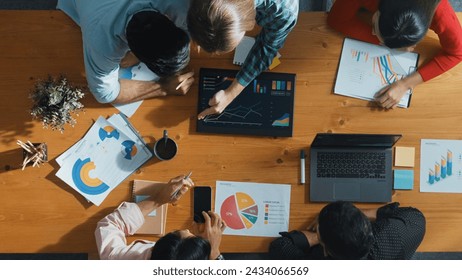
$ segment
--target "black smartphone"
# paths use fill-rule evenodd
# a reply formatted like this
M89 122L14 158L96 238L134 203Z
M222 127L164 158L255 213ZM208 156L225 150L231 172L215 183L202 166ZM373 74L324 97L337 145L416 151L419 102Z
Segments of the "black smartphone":
M193 188L194 204L194 218L193 218L196 223L203 223L206 221L205 220L202 214L202 210L206 212L211 211L211 188L207 186L197 186Z

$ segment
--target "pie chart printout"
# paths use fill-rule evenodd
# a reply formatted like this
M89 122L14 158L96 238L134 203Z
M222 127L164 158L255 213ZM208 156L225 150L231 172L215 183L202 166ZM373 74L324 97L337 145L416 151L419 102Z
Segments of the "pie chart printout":
M217 181L216 183L215 210L221 217L227 226L223 232L224 235L256 236L269 237L280 237L279 232L288 231L290 211L290 194L291 186L284 184L276 184L245 182Z
M224 200L221 209L220 214L222 218L226 223L228 227L235 230L244 229L248 229L252 228L258 219L258 213L259 209L253 198L247 194L242 192L236 192L235 194L228 197Z

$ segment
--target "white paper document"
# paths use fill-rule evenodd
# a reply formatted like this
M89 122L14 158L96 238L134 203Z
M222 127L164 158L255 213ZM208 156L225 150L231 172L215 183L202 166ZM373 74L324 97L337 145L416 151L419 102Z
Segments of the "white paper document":
M420 192L462 193L462 140L448 140L426 139L421 139L421 146L420 179Z
M290 211L290 200L291 186L283 184L251 183L243 182L216 181L215 210L228 225L223 234L231 235L277 237L281 231L288 231Z
M348 38L345 38L343 46L335 85L333 93L337 94L372 101L374 97L380 90L412 73L416 70L419 55L417 53L397 51L384 47ZM409 107L412 92L409 90L400 101L398 107L406 108Z
M233 61L233 64L238 65L243 65L247 57L255 42L255 41L254 37L244 36L240 43L238 45L235 50Z
M111 191L144 163L152 157L152 153L141 138L131 127L127 120L122 115L118 114L107 120L100 116L84 137L58 158L57 161L61 167L55 175L61 179L83 196L89 201L99 206Z

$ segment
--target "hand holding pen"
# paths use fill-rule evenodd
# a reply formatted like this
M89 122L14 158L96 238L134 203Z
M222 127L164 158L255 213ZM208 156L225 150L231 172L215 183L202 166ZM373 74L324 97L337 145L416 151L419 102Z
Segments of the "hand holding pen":
M193 71L182 74L172 75L172 76L161 78L159 81L163 95L183 95L187 94L187 93L194 82L194 72Z
M184 176L179 176L171 180L170 180L169 184L172 184L174 189L173 193L171 195L170 200L173 206L174 205L182 195L188 191L188 189L194 186L194 182L190 179L191 174L192 176L192 170L188 175Z
M161 187L150 188L146 190L147 192L142 194L149 197L141 201L137 202L137 204L144 215L147 215L148 213L164 204L170 203L174 205L188 190L194 186L194 184L192 180L183 175L181 175L174 178L170 179L168 183L163 183Z

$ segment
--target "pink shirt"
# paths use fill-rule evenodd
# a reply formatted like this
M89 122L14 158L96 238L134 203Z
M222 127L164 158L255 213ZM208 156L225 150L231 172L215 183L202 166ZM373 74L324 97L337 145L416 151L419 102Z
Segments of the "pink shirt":
M122 202L114 212L108 215L98 222L95 232L96 241L100 259L105 260L113 259L126 260L147 260L151 258L152 249L155 243L155 242L144 240L136 240L127 246L126 236L133 235L144 223L145 219L136 203Z

